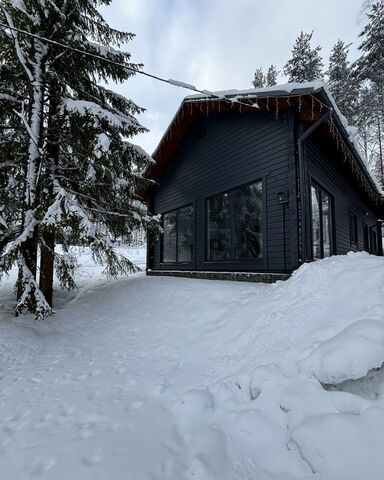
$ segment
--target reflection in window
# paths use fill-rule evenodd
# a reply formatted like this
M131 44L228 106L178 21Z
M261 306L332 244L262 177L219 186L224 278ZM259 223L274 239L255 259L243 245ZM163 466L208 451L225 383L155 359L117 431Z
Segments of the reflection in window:
M193 234L194 230L193 225L194 219L192 206L188 206L178 210L178 257L177 262L191 262L193 254Z
M262 236L262 182L252 184L240 187L231 191L210 198L207 202L208 225L207 246L207 259L211 261L250 259L262 258L263 241Z
M368 225L365 223L363 223L363 232L364 250L367 252L369 252L369 232Z
M311 189L311 204L312 226L312 251L314 259L323 258L332 255L332 209L330 196L318 187L312 184Z
M371 253L375 255L378 253L378 246L377 237L377 233L374 229L374 227L371 227L370 230L370 241L371 245L370 252Z
M193 258L194 238L194 210L192 205L190 205L168 213L164 214L163 219L163 262L174 263L182 263L191 262Z
M176 223L177 217L176 212L171 212L164 215L163 228L164 229L163 236L163 262L176 262Z
M357 219L357 216L351 212L349 217L350 221L350 244L353 245L357 245L358 241Z
M231 221L230 202L228 193L209 198L208 203L208 259L213 261L218 260L229 260L231 253Z
M330 201L329 196L322 192L322 229L323 251L323 256L326 257L331 256L331 220Z
M233 195L234 213L234 235L235 259L260 258L262 255L262 192L261 182L242 187L234 191Z
M312 211L312 230L313 252L313 258L317 259L322 257L321 252L321 231L320 224L321 226L320 215L320 191L313 186L311 187Z

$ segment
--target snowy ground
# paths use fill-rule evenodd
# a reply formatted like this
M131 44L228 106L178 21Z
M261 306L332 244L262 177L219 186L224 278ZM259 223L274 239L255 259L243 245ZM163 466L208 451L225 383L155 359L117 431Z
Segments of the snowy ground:
M384 477L384 371L380 368L384 360L384 259L362 253L332 258L302 267L290 280L273 285L152 277L139 274L109 282L100 278L99 271L83 251L79 292L59 297L57 316L39 323L27 317L16 319L11 316L11 282L1 286L0 305L0 480L20 480L28 478L90 480L183 480L265 480L321 479L326 480L377 480ZM130 252L140 263L144 251L135 250Z

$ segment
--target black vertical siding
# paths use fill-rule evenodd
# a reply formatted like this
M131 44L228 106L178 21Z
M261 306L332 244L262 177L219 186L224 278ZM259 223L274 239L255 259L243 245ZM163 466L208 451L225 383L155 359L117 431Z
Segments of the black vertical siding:
M336 170L334 165L320 152L319 148L309 141L307 141L305 147L305 153L308 181L312 178L321 186L332 195L333 199L334 213L334 242L335 254L344 254L350 251L364 250L363 223L366 223L370 227L374 227L377 223L377 218L357 193L338 171ZM358 244L351 244L349 216L350 212L357 216L358 238ZM308 238L308 245L310 249L310 238ZM309 212L307 214L309 218Z
M292 269L293 260L291 239L296 227L292 225L292 208L286 207L285 239L283 235L283 205L278 204L277 195L279 191L290 191L294 155L293 146L293 123L289 117L281 115L277 120L275 115L263 112L241 113L229 113L213 114L197 119L166 168L159 180L159 185L154 191L152 197L154 213L163 213L194 202L196 215L195 232L196 244L195 261L191 266L161 265L160 258L160 242L155 246L152 269L173 268L205 270L252 271L280 272ZM262 260L227 262L205 262L205 233L206 212L205 204L207 197L259 179L263 179L264 207L264 254ZM206 134L197 140L196 132L203 130Z

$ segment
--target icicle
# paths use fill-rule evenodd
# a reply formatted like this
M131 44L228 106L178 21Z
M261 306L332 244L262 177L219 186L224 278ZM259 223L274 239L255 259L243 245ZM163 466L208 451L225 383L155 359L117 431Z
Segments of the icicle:
M209 113L208 100L206 103L206 114L208 117Z
M312 95L311 98L311 109L312 121L314 117L314 99Z
M287 97L287 104L289 108L291 105L290 101L290 97Z
M278 98L276 98L276 120L278 119L279 115L279 107Z
M193 111L192 106L192 101L190 104L190 113L191 117L193 113L192 109Z
M302 98L303 97L299 96L299 102L298 111L301 112L302 104Z
M242 104L240 101L239 106L239 112L242 113Z
M267 97L267 99L266 106L268 112L269 110L269 97Z
M218 108L219 106L218 111L220 114L221 110L221 102L219 99L218 104Z
M200 102L200 112L203 113L204 113L203 110L202 102Z

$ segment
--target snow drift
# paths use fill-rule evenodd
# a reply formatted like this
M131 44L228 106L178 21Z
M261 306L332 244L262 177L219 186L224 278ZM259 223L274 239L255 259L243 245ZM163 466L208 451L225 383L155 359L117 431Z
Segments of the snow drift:
M253 478L272 480L320 479L327 480L378 480L384 469L384 396L384 377L381 366L384 360L384 259L363 253L353 253L304 265L286 282L267 285L135 275L108 283L99 279L99 272L87 256L80 258L84 277L79 282L82 289L66 303L61 299L56 317L48 322L37 323L27 318L15 319L10 316L6 287L0 294L4 306L0 312L0 472L5 480L40 476L47 479L64 480L70 476L84 480L105 478L141 480L207 479L242 480Z

